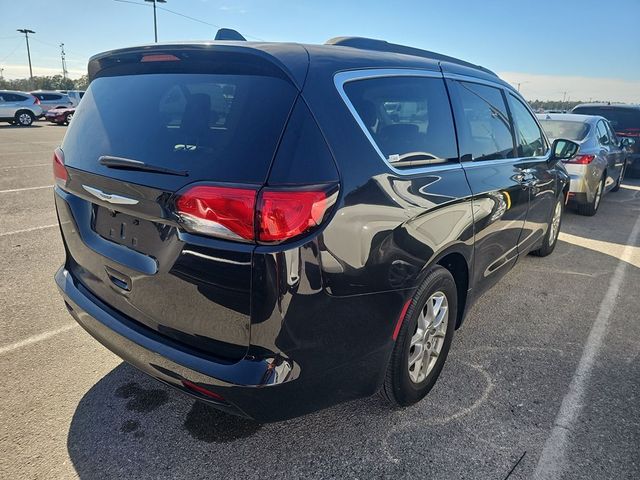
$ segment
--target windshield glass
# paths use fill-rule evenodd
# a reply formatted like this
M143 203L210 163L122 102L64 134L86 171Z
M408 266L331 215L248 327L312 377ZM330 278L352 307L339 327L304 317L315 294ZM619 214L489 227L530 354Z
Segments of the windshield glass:
M582 141L588 134L590 127L588 124L574 121L554 120L541 120L540 122L548 137L555 139L560 138L576 141Z

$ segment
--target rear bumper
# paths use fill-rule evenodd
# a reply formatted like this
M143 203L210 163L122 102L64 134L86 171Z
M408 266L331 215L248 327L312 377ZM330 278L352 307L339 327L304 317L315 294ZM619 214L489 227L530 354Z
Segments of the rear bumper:
M317 372L312 378L307 378L298 364L278 356L264 357L248 356L235 363L229 363L201 354L143 327L113 310L90 293L62 266L54 278L64 298L69 312L84 329L103 345L126 361L154 378L227 412L251 418L263 422L277 421L305 414L344 401L372 394L380 387L392 343L368 354L363 358L318 374L318 364L311 369ZM219 398L202 393L201 389L211 392ZM325 359L317 358L316 362L322 363Z
M569 191L572 193L578 193L585 194L589 190L588 185L586 180L586 176L587 172L586 171L582 173L570 173L570 186Z

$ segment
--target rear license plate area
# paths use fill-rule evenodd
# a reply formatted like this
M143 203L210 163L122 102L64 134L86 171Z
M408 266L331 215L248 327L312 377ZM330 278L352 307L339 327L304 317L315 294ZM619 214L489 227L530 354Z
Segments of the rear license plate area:
M99 235L105 239L143 253L151 253L156 252L163 242L163 238L167 237L162 233L171 227L142 219L106 208L98 205L94 205L92 228Z

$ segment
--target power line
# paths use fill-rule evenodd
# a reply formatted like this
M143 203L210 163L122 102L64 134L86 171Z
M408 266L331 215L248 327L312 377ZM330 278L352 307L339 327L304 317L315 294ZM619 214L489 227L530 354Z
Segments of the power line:
M0 58L0 63L4 62L7 59L13 55L22 44L22 39L20 39L16 44L15 48L7 55L1 59Z
M92 55L77 53L79 52L70 51L66 48L65 53L67 56L70 54L75 57L82 57L84 62L84 59L91 56ZM30 38L30 40L49 46L56 49L56 50L60 48L59 44L54 44L34 38Z
M209 26L214 27L218 29L223 28L219 25L208 22L173 10L169 9L165 7L157 6L157 9L159 9L178 16L200 23ZM139 3L134 1L128 0L113 0L120 3L125 3L132 4L140 6L150 7L153 5L143 3ZM250 35L244 34L245 37L251 38L255 40L264 41L264 39Z

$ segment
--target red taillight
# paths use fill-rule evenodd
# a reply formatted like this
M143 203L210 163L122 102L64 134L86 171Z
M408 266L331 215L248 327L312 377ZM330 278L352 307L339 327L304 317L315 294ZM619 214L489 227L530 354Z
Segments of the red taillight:
M254 219L257 191L251 189L199 185L189 189L177 199L176 204L177 211L187 227L197 232L226 238L250 240L254 240Z
M55 183L59 186L64 186L68 178L68 174L65 167L64 162L64 155L61 149L57 148L54 152L53 157L53 171Z
M199 233L230 239L274 243L281 242L305 233L321 223L337 197L336 193L325 188L299 189L294 190L265 188L259 193L256 189L216 186L198 185L188 189L176 199L176 210L186 229Z
M41 104L41 102L39 98L38 97L34 97L34 104L39 105Z
M574 157L570 158L565 163L577 164L584 165L589 164L595 159L595 155L578 155Z
M299 235L320 224L330 205L325 191L274 191L264 190L261 195L258 206L259 226L258 230L259 240L266 242L279 242Z

